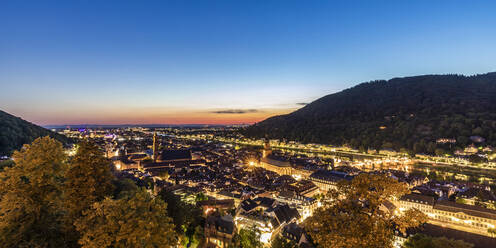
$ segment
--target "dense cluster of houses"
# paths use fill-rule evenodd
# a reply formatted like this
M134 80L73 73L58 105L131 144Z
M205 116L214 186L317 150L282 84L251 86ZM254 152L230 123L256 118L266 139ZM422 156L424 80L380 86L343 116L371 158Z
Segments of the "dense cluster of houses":
M332 168L326 164L319 164L314 161L272 152L269 145L265 144L262 155L255 149L244 149L236 146L219 142L209 142L160 137L150 134L142 140L115 142L108 153L118 169L138 178L145 184L151 179L160 188L169 187L174 193L187 196L202 193L207 196L208 200L197 203L204 211L206 220L204 229L207 242L213 247L226 247L231 244L234 236L240 229L255 227L260 233L261 241L268 245L278 235L294 241L301 247L311 247L311 241L301 224L319 205L318 196L336 187L337 183L342 180L352 180L358 173L383 173L408 184L412 192L386 206L391 211L398 213L412 208L416 208L427 214L429 219L427 230L444 228L446 233L453 232L462 232L468 239L483 240L490 243L496 223L496 199L491 188L486 185L466 182L446 182L429 180L426 176L410 174L406 171L390 169L364 172L351 167ZM398 246L407 236L399 232L397 236ZM144 146L142 142L153 145ZM427 234L434 235L435 231Z

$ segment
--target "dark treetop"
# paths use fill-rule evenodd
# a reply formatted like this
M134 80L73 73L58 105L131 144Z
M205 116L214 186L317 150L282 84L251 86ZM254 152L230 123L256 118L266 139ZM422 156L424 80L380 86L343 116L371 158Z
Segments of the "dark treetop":
M398 150L402 148L418 153L440 153L452 151L457 147L464 147L474 142L470 137L475 136L483 137L486 143L492 146L496 146L496 72L473 76L451 75L428 75L367 82L334 94L327 95L290 114L272 117L243 130L244 134L251 137L266 137L293 140L309 143L321 143L337 145L349 145L355 148L366 149L370 148L379 149L386 148ZM456 139L456 144L440 146L435 143L438 138L447 138Z
M26 121L18 117L9 114L0 110L0 156L6 155L10 155L13 151L21 148L23 144L28 144L38 137L49 136L58 140L65 144L69 143L72 141L64 136L51 131Z

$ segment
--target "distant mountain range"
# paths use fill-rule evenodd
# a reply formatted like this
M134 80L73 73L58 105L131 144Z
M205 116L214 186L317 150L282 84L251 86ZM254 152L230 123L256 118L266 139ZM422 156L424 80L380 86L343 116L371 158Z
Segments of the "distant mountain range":
M49 136L58 140L65 144L71 143L70 139L64 136L41 127L26 121L18 117L12 115L0 110L0 156L10 155L13 151L21 148L23 144L31 143L35 139L39 137L45 136Z
M443 154L482 140L473 137L483 137L482 145L496 146L496 72L473 76L453 75L425 75L367 82L334 94L327 95L290 114L272 117L242 130L244 134L251 137L265 137L300 141L306 143L320 143L338 145L345 145L364 150L371 148L400 150L416 153ZM435 141L442 138L456 139L456 143L440 143Z
M104 128L102 129L117 128L140 127L147 128L209 128L224 127L237 126L235 127L242 126L248 126L248 124L225 125L219 124L73 124L69 125L45 125L44 127L48 129L58 129L75 128L73 129L82 128L90 128L95 129Z

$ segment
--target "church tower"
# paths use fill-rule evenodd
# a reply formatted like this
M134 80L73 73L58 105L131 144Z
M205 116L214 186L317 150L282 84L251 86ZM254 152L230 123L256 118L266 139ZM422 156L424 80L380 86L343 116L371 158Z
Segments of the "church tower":
M158 150L157 139L156 132L154 132L153 137L153 144L152 148L153 152L152 158L155 163L158 156L158 155L157 148Z
M264 143L264 147L262 155L264 159L265 158L266 158L272 153L270 145L269 139L266 138Z

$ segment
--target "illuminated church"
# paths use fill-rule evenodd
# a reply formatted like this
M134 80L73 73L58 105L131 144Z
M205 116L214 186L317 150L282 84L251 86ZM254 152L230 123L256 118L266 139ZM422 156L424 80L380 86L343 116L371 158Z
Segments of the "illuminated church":
M264 144L264 148L262 152L262 157L258 166L263 168L267 170L275 172L281 175L289 175L294 177L298 179L304 179L308 178L312 171L308 171L300 169L294 168L288 160L284 158L273 155L272 152L269 141L270 140L266 139Z
M125 152L117 157L114 162L115 167L120 170L139 169L144 169L148 170L153 169L157 169L169 167L182 167L187 166L201 162L193 157L190 149L186 149L164 150L160 152L158 150L159 148L156 135L154 132L153 138L152 153L151 157L144 153L125 154Z
M264 144L264 148L262 152L262 157L260 161L259 166L267 170L275 172L281 175L292 175L291 170L291 165L289 161L287 161L277 158L273 156L269 141L270 140L266 139Z

